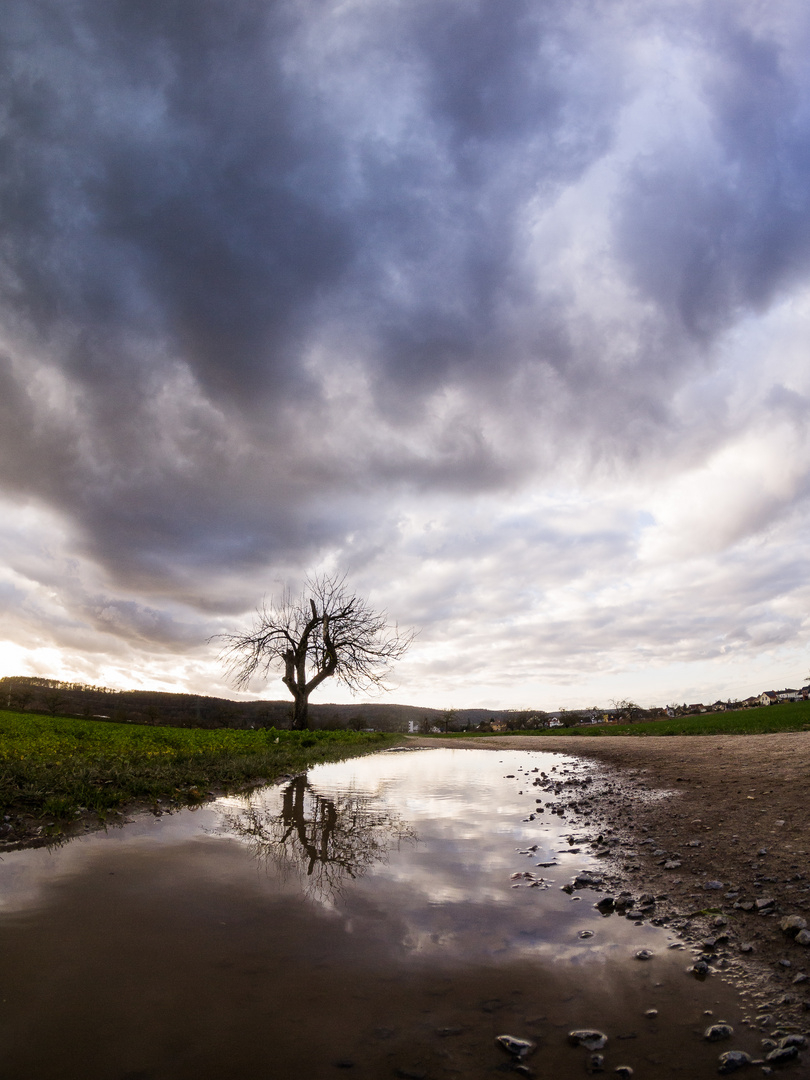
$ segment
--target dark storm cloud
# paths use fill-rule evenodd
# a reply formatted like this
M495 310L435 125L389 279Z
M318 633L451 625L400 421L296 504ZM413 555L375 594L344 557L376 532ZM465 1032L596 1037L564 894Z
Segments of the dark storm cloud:
M703 62L696 68L695 89L706 108L714 152L685 147L674 131L672 142L656 155L644 155L628 176L617 236L640 288L697 340L708 342L744 311L763 311L780 289L804 277L810 269L810 80L800 58L810 42L807 19L788 19L789 27L781 25L780 14L789 11L789 5L774 10L774 23L752 19L746 26L746 7L719 4L714 12L706 10L701 47Z
M651 33L658 7L563 3L303 2L21 0L4 15L0 57L2 88L0 307L4 340L0 483L61 510L79 530L83 550L121 580L192 597L209 569L308 558L385 518L402 487L468 493L524 479L574 439L578 452L631 457L677 433L669 399L708 344L746 305L761 307L807 266L807 93L783 37L746 26L747 8L661 8L660 31L677 45L717 59L699 86L718 154L673 143L623 162L607 240L616 272L653 303L643 323L622 328L630 342L619 364L606 362L603 326L575 292L580 280L544 271L561 253L530 247L535 220L614 151L623 111L639 87L634 37ZM356 378L358 416L334 393ZM444 416L435 403L445 392L455 403ZM576 211L559 210L561 224L576 227Z

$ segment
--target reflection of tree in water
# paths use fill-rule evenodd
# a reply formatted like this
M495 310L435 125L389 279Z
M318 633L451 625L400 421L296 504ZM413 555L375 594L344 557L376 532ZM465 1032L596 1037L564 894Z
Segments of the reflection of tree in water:
M307 878L307 888L327 897L339 891L344 879L362 876L376 862L385 862L392 845L416 839L413 829L389 810L374 806L371 796L348 792L328 797L318 794L310 785L306 775L294 778L281 789L281 811L271 810L252 803L239 811L228 813L223 817L226 828L249 841L257 858L274 862L283 869L295 868Z

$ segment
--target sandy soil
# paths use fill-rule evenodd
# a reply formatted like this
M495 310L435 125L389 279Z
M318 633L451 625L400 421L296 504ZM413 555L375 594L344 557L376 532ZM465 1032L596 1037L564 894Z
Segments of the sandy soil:
M654 920L673 927L720 972L740 983L751 1005L752 1022L760 1015L763 1029L780 1024L791 1030L810 1028L810 947L801 946L779 928L785 915L810 917L810 732L744 736L598 737L511 736L464 740L411 740L422 745L563 752L599 761L601 781L591 788L590 808L572 791L566 816L580 836L584 830L612 853L602 858L611 888L656 896ZM758 910L755 901L772 900L773 904Z

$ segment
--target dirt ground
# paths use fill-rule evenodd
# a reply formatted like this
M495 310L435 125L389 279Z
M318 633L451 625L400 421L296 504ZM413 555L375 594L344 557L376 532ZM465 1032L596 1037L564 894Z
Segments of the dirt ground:
M559 737L506 736L482 739L412 740L422 745L559 752L597 761L603 767L586 800L572 790L564 813L580 837L586 831L601 856L609 889L652 894L657 899L651 920L673 928L709 965L710 973L719 972L739 983L751 1007L751 1021L763 1028L782 1025L787 1031L810 1028L810 947L799 944L779 928L784 916L798 915L810 923L810 732L745 736Z

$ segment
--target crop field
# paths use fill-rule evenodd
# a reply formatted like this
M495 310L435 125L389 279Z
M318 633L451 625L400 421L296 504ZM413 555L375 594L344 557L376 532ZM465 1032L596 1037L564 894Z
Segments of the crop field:
M0 813L11 821L22 816L46 819L46 829L59 831L62 824L89 811L102 817L129 802L141 800L188 805L205 800L209 788L228 790L302 771L314 763L339 759L396 744L398 736L342 731L208 730L123 724L0 711Z

